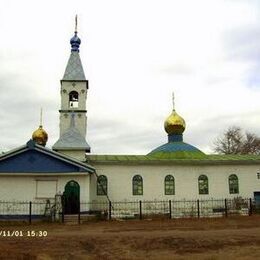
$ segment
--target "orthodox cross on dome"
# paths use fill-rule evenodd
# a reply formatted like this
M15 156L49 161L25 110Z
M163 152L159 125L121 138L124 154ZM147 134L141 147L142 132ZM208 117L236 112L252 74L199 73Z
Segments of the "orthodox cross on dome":
M38 129L33 132L32 137L33 141L34 141L38 144L44 146L46 145L48 139L48 135L46 131L43 129L42 124L42 107L40 110L40 124Z
M172 92L172 98L173 110L175 110L175 101L174 92Z
M43 110L41 106L40 113L40 126L42 126L42 116Z
M74 36L71 38L70 43L72 48L71 49L72 52L79 52L79 47L81 43L81 41L79 37L77 35L77 29L78 25L77 18L77 14L75 17L75 29Z
M77 14L75 17L75 33L77 33Z

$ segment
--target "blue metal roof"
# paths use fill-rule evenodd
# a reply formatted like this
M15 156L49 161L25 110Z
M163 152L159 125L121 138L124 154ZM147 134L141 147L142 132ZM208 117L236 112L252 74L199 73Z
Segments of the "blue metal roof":
M159 152L171 152L188 151L194 151L201 152L200 150L193 146L189 144L182 142L170 142L158 147L159 148L154 149L150 154L152 153Z
M75 159L56 152L37 144L33 140L29 140L27 144L23 146L12 151L6 153L0 156L0 173L62 173L81 172L92 173L96 170L93 167L85 163L79 161Z
M182 141L182 135L169 135L168 138L169 142L160 146L153 150L148 154L148 156L152 156L158 158L172 159L177 158L182 159L180 158L186 159L191 158L189 159L196 158L201 158L205 156L205 154L201 151L195 147Z

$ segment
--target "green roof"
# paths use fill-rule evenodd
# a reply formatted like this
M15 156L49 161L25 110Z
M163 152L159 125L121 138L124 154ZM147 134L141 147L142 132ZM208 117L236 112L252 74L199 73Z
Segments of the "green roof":
M149 153L148 155L160 159L196 159L194 158L200 159L205 157L205 154L201 151L195 147L182 141L171 141L167 143L158 147Z
M177 157L172 158L165 156L161 156L156 157L149 155L86 155L86 160L88 163L99 164L203 164L208 165L223 164L260 164L260 155L204 155L200 158L196 157L192 158L192 157L181 159Z

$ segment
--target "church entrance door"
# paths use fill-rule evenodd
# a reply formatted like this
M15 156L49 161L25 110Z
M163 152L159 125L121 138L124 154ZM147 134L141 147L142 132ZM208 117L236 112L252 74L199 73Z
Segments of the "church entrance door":
M63 192L64 200L64 208L65 214L76 214L79 212L80 208L80 188L79 184L75 181L71 180L66 184L64 194Z

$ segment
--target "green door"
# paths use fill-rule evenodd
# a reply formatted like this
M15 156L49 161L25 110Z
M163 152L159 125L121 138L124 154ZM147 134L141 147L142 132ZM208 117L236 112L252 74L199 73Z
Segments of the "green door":
M76 214L79 212L80 208L80 188L79 184L75 181L71 180L66 184L64 194L63 192L64 198L64 208L65 214Z

